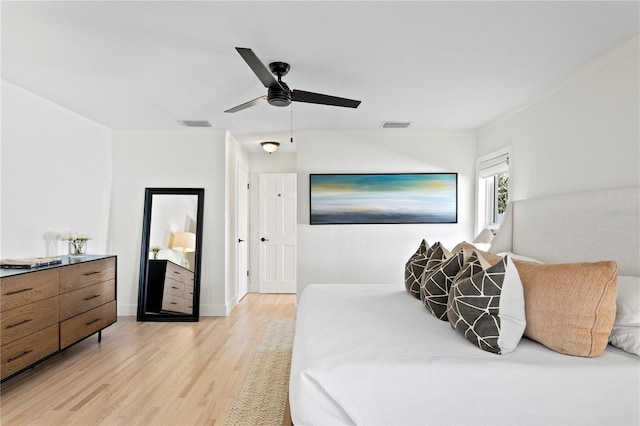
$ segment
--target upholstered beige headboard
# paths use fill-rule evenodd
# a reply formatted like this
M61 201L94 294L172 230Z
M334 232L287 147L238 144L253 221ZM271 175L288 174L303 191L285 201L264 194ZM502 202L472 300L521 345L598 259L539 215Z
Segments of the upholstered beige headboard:
M490 251L496 253L507 251L541 260L545 262L589 262L603 260L613 260L617 262L619 275L640 276L640 187L574 193L516 201L509 203L504 219L492 243Z

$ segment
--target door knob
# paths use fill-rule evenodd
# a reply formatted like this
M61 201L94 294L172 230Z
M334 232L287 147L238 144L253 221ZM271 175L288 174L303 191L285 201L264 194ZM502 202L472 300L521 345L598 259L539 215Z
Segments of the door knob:
M263 237L261 239L262 242L269 241L269 240Z
M238 239L238 243L244 242L246 240L240 239Z

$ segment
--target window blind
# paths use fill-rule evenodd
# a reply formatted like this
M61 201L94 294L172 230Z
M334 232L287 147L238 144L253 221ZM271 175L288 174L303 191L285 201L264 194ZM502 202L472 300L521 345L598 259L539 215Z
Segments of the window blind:
M480 162L478 166L478 176L481 178L485 178L499 174L503 173L508 172L509 158L509 154L505 153L485 160Z

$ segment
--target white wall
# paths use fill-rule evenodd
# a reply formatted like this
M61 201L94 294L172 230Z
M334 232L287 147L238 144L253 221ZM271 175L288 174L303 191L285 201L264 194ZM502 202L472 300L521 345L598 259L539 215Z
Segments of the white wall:
M216 129L187 129L175 131L113 131L113 190L111 214L111 251L118 256L118 315L135 315L137 303L140 255L144 204L144 192L146 187L205 188L205 193L200 302L200 315L226 315L225 294L225 131Z
M581 70L533 100L478 130L478 157L506 145L512 145L510 182L511 188L511 198L515 200L568 192L640 185L640 135L639 46L637 37Z
M1 82L1 195L0 258L10 258L63 255L68 253L67 243L59 240L59 235L71 231L86 233L93 238L88 243L88 254L107 254L108 224L111 176L111 130L24 90L6 81Z
M474 174L475 164L475 136L473 132L453 132L441 133L404 130L381 129L374 131L297 131L298 209L298 295L310 283L395 283L403 281L404 265L424 237L431 243L438 241L450 247L461 241L472 239ZM383 173L387 172L458 172L458 224L378 225L309 225L309 173Z
M250 209L249 213L250 217L249 242L249 268L250 272L249 289L250 292L259 292L259 252L261 245L259 241L261 237L259 233L259 178L261 173L296 173L296 154L285 154L281 152L270 154L265 152L258 154L252 154L250 157Z

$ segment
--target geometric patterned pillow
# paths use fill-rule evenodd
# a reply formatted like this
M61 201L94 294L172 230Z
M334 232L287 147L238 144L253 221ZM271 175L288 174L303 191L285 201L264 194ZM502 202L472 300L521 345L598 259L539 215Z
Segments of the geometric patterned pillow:
M455 254L460 251L464 251L465 257L465 261L467 257L468 258L472 251L477 250L473 245L465 241L462 241L454 247L451 251L454 255Z
M423 239L418 249L405 264L405 289L416 298L420 298L420 285L428 260L427 253L429 249L429 246L425 239Z
M450 294L450 308L447 314L450 325L471 342L483 350L498 354L505 354L514 350L521 339L526 326L526 322L523 287L517 269L509 257L505 257L499 262L485 270L457 282L452 288Z
M439 242L437 242L427 251L428 260L426 266L427 271L438 267L443 262L447 259L453 255Z
M454 282L466 278L470 277L490 266L477 251L473 251L469 257L465 261L463 265L458 273L454 279Z
M469 257L472 252L475 251L485 260L489 262L490 266L494 264L503 257L492 253L479 250L478 248L467 242L463 241L454 247L451 252L455 254L456 253L461 250L465 253L465 260Z
M436 266L428 270L420 287L420 298L426 308L438 318L447 322L447 304L450 289L454 279L460 270L464 262L464 254L461 249L458 253L447 259Z
M479 254L476 250L472 251L470 256L468 250L461 250L464 254L466 258L461 268L452 281L448 295L447 306L447 317L449 316L449 312L451 309L453 297L452 294L453 289L459 282L476 274L491 266L489 263L484 260L483 256Z

